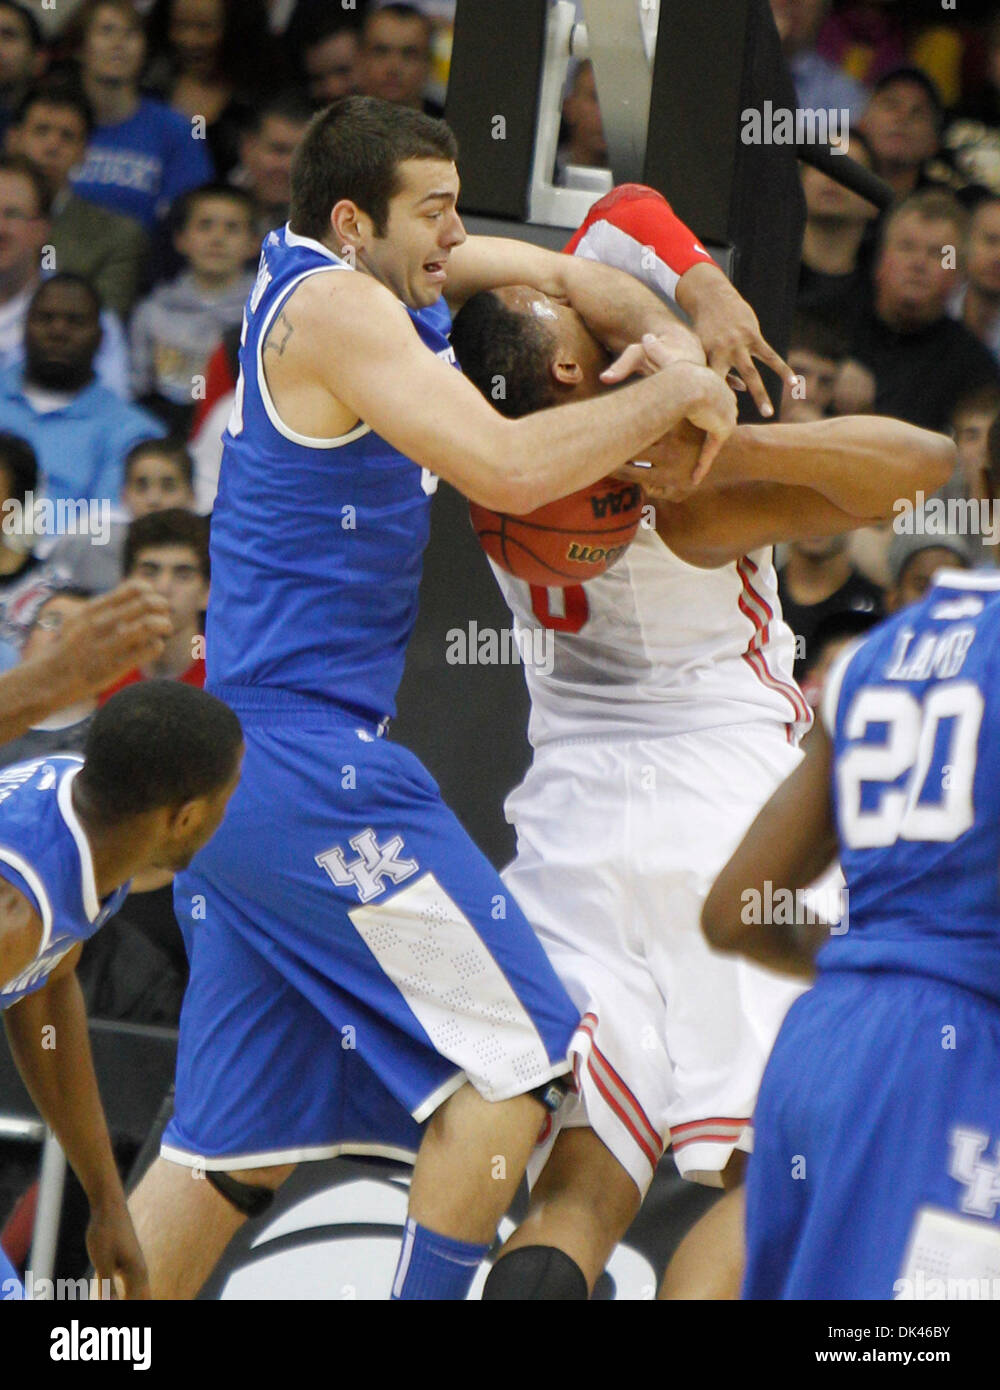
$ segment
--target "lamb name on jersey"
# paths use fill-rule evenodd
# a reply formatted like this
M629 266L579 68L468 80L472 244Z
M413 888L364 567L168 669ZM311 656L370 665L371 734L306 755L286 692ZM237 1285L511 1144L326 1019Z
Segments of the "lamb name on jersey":
M841 846L841 860L851 895L850 931L831 940L818 955L819 970L889 970L936 976L1000 1001L1000 791L997 784L998 663L1000 659L1000 577L992 572L939 571L926 598L897 614L843 654L830 672L823 698L823 718L834 745L833 795Z
M793 679L794 636L781 617L771 548L760 550L711 571L691 566L675 555L652 529L643 526L623 557L610 570L583 585L554 590L530 585L493 566L498 582L513 613L520 651L537 651L532 633L545 628L550 646L545 665L526 664L526 678L532 705L528 736L534 747L567 738L632 738L685 733L758 721L772 721L786 728L789 739L795 742L811 722L811 713Z

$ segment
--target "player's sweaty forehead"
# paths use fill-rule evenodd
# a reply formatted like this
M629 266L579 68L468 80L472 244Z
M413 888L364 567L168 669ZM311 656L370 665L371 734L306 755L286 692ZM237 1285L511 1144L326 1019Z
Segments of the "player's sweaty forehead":
M587 348L591 353L604 354L598 341L590 332L580 315L570 306L552 298L541 291L526 285L500 287L495 292L509 310L532 318L550 333L560 346L582 351Z

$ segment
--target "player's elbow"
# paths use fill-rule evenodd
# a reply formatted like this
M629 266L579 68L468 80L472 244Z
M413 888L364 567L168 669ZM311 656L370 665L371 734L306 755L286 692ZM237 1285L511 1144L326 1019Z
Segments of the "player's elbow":
M953 475L957 460L957 450L954 442L943 434L910 426L907 430L907 436L901 455L904 477L903 497L912 502L916 500L918 493L929 496L947 483ZM901 497L894 497L886 515L894 515Z
M740 932L743 924L735 904L723 883L716 881L703 906L701 916L701 930L706 941L715 951L730 952L737 950Z
M520 476L511 464L490 460L478 472L476 482L462 487L470 501L498 513L509 515L522 515L534 509L537 504L532 501L534 490L527 479Z
M515 516L525 515L553 498L551 487L546 492L544 478L540 476L534 452L521 439L516 427L518 422L504 422L507 427L500 431L496 442L488 452L483 473L483 496L472 499L496 511Z
M912 448L911 465L914 473L919 476L919 488L926 494L936 491L951 479L957 463L957 449L954 441L942 434L922 429Z
M526 467L521 469L515 468L504 478L505 505L500 509L513 516L525 516L548 502L555 500L551 486L547 488Z

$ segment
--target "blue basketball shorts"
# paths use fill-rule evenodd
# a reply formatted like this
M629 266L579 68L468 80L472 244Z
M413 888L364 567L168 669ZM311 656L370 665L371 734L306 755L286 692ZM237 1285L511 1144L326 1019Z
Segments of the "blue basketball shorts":
M823 972L814 988L793 1004L780 1031L764 1075L754 1116L755 1140L747 1178L747 1260L742 1297L746 1299L855 1299L1000 1297L1000 1007L987 997L937 979L880 972Z
M442 801L435 783L413 754L353 721L332 723L328 711L241 714L247 746L241 779L219 831L175 882L175 908L190 957L191 975L182 1010L174 1116L164 1136L162 1154L179 1162L237 1169L352 1152L412 1155L424 1120L468 1079L488 1101L501 1101L538 1087L569 1070L567 1047L580 1018L529 925L497 874Z

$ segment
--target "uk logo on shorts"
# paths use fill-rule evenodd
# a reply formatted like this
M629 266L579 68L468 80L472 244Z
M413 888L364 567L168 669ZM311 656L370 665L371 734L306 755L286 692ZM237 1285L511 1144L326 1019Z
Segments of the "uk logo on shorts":
M962 1212L993 1219L1000 1204L1000 1143L992 1163L981 1162L981 1158L989 1141L989 1136L980 1132L956 1128L951 1135L951 1158L949 1166L949 1174L966 1189L961 1202Z
M383 845L378 844L375 831L369 827L350 838L349 844L359 857L348 864L341 846L333 847L315 856L316 862L322 867L337 886L347 888L354 886L362 903L369 903L385 890L384 879L388 878L395 884L401 883L418 871L419 866L416 860L398 857L403 849L403 838L396 834Z

